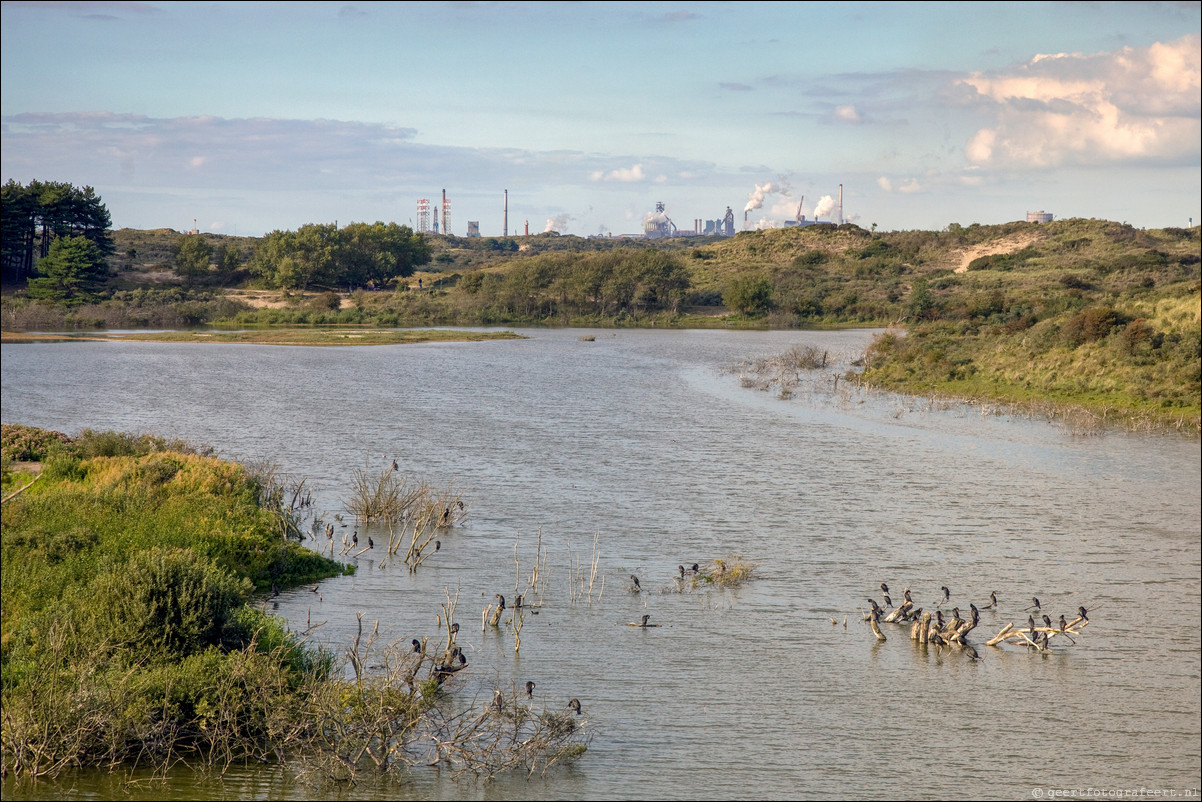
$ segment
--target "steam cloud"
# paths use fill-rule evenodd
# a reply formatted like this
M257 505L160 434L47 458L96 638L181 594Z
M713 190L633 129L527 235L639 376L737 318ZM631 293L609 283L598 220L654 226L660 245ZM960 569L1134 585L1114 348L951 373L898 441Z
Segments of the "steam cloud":
M778 193L787 194L787 191L782 186L769 182L763 185L756 184L753 192L749 194L747 203L744 209L745 213L762 207L765 197L770 194Z
M837 206L837 202L829 195L825 195L819 201L814 210L814 217L816 220L829 215Z

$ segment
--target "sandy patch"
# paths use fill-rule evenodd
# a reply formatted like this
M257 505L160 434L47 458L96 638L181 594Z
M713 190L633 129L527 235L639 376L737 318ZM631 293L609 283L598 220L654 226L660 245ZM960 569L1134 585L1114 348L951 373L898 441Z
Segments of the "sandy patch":
M960 273L966 272L973 261L984 256L999 254L1011 254L1023 249L1042 239L1042 235L1033 232L1017 234L995 241L974 246L963 250L950 252L949 257L957 261L954 273Z

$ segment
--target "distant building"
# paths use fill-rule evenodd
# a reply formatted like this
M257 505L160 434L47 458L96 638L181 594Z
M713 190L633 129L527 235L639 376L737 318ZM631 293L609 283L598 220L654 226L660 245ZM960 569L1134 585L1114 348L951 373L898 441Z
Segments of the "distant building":
M1053 215L1054 214L1040 210L1035 212L1027 211L1027 222L1032 223L1049 223L1053 221Z
M467 237L480 237L479 225L479 221L467 221Z

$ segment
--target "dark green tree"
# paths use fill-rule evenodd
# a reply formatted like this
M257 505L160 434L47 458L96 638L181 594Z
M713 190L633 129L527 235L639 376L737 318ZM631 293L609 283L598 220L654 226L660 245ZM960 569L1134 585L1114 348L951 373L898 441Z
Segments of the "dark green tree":
M909 317L914 320L930 320L937 316L937 311L935 298L929 288L928 282L924 279L917 279L913 283L906 309Z
M735 311L748 316L758 316L766 313L772 308L773 300L773 286L766 277L744 276L732 280L723 296L723 304Z
M216 247L214 254L214 260L216 267L215 279L220 285L225 286L232 284L237 278L239 273L243 266L243 259L239 248L222 243Z
M37 269L40 277L29 279L28 292L31 298L71 306L94 300L96 291L100 288L108 275L105 255L93 241L83 236L57 238L51 246L49 254L38 262Z
M93 242L105 257L114 251L110 234L111 216L92 187L78 188L68 183L33 181L24 186L11 179L4 185L0 202L0 217L3 221L2 254L3 277L7 281L23 280L33 276L36 259L48 256L52 243L58 238L82 236Z
M205 280L210 274L210 263L213 249L211 244L202 236L198 234L185 234L180 237L175 246L175 265L176 273L187 282L197 282Z

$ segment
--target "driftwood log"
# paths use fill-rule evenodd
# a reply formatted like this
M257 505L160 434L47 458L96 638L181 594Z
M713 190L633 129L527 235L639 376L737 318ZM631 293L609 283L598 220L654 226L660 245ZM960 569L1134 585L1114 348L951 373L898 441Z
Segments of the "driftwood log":
M1015 630L1012 622L1003 627L998 634L985 643L992 647L1005 642L1026 646L1041 651L1047 650L1052 639L1059 636L1068 637L1071 642L1073 635L1078 635L1089 622L1087 618L1077 617L1072 622L1068 622L1063 629L1056 627L1043 626L1039 627L1025 627Z

